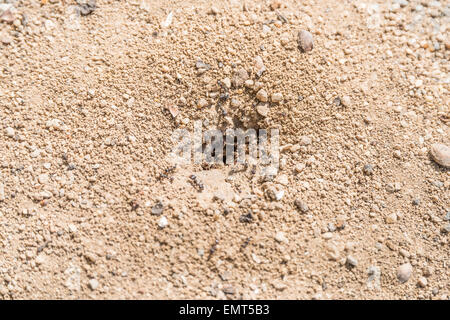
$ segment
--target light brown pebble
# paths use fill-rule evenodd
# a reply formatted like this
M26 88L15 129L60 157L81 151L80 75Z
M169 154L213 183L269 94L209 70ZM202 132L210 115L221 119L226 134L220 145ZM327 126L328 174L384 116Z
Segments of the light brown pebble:
M206 99L203 98L199 99L199 100L197 104L198 108L203 108L207 106L208 105L208 101L207 103Z
M283 99L283 95L280 93L273 93L271 97L271 101L274 103L278 103L282 101Z
M239 68L234 74L231 81L232 81L233 86L237 88L241 87L244 85L245 81L249 79L249 76L246 70L242 68Z
M450 166L450 147L447 146L443 144L436 143L431 146L430 152L432 157L435 162L444 167L449 168Z
M264 117L268 117L267 116L269 112L269 110L266 104L260 104L256 107L256 111L259 112L257 113Z
M420 277L418 280L418 286L422 288L425 288L427 286L428 282L426 278L424 277Z
M348 96L346 95L342 97L341 102L343 106L348 107L351 105L351 98Z
M300 138L299 145L302 146L307 146L311 144L312 143L312 139L310 137L306 136L301 136Z
M311 33L305 30L301 30L298 34L298 44L300 49L304 52L310 52L313 48L314 47L313 38Z
M256 97L259 101L263 102L267 102L268 100L268 96L267 92L263 89L262 89L257 92Z

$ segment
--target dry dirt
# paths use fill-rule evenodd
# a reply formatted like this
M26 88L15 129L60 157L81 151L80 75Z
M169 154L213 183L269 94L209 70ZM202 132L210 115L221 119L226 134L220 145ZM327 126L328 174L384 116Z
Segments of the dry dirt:
M450 295L450 170L429 157L433 143L449 144L449 35L450 7L448 1L311 0L307 1L169 0L97 1L96 7L72 0L22 1L0 0L0 298L6 299L188 299L449 299ZM192 130L194 121L202 120L205 128L280 128L281 168L273 180L263 178L251 165L188 165L173 167L166 157L173 147L170 137L177 128ZM261 116L254 86L262 86L269 96L281 92L283 101L266 104ZM298 50L297 35L300 30L311 31L315 46L309 53ZM232 79L245 68L253 86L224 88L219 85ZM285 191L280 200L273 199L272 190ZM258 59L266 69L258 78Z

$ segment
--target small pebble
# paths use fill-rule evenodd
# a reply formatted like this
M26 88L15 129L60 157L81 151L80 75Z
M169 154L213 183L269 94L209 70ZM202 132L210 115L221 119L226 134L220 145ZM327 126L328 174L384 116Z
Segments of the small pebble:
M353 256L349 255L348 257L347 255L346 261L346 265L350 267L356 267L358 264L358 262Z
M396 222L398 217L396 213L391 213L391 214L387 216L385 220L387 224L392 224Z
M442 144L436 143L431 146L430 152L432 157L435 162L444 167L449 168L450 168L450 147L447 146Z
M412 275L413 269L412 265L410 263L406 263L398 267L397 274L397 279L402 283L404 283L408 281Z
M96 290L98 288L99 284L99 283L96 279L93 279L89 280L88 284L90 289L92 290Z
M10 138L14 137L15 132L13 128L9 127L8 126L5 130L5 133L7 137L12 137Z
M257 99L262 102L267 102L268 100L268 96L267 92L263 89L261 89L257 92L256 97Z
M418 280L418 286L422 288L425 288L427 286L428 282L426 278L422 276L422 278L421 276Z
M158 224L158 226L162 229L168 226L168 221L166 217L162 216L159 221Z
M300 199L296 199L294 202L294 203L299 210L303 213L307 213L309 210L309 208L307 204L301 200Z
M349 96L345 95L344 95L341 100L341 105L345 106L346 107L350 107L351 105L351 98Z
M268 117L267 116L269 112L269 109L267 105L265 104L259 104L258 106L257 104L256 110L258 113L259 114L264 117Z
M158 215L162 214L162 213L164 209L163 203L159 202L157 203L152 207L151 212L154 215Z
M372 175L373 173L373 166L370 164L366 164L365 166L364 164L363 170L364 174L368 175Z
M288 240L285 236L283 232L277 232L275 236L275 240L278 242L283 243L281 242L287 243L288 241Z
M301 136L299 141L299 145L302 146L307 146L311 144L312 142L312 138L311 138L307 136Z
M207 107L208 105L208 103L206 99L202 98L198 100L197 107L201 109Z
M303 30L300 30L298 34L298 44L300 49L304 52L310 52L313 48L314 46L313 41L313 37L311 33L307 31Z
M261 57L260 56L256 56L255 59L255 70L257 77L261 77L262 73L266 71L266 68Z
M283 99L283 95L280 93L273 93L271 97L271 101L274 103L278 103L282 101Z

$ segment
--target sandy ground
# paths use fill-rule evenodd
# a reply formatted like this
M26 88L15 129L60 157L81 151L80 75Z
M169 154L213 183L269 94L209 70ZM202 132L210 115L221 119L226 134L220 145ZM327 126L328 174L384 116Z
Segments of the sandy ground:
M153 0L78 2L70 0L0 1L0 299L113 299L450 299L450 218L449 131L450 7L447 1L402 0L398 1L354 0L265 1ZM185 165L174 168L167 157L173 146L170 137L177 128L192 130L195 120L201 120L204 128L279 128L281 156L279 174L268 179L249 165ZM299 50L298 31L309 31L315 44L310 52Z

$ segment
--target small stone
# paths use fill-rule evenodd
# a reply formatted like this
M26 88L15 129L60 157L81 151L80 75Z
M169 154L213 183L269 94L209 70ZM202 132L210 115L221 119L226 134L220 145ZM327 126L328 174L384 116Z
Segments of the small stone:
M296 164L294 169L296 173L298 173L302 172L305 168L306 167L304 163L299 163L297 164Z
M364 164L363 170L364 174L368 175L372 175L373 173L373 166L370 164L366 164L365 166Z
M332 239L333 235L331 232L326 232L321 236L326 240L328 240Z
M69 224L68 227L70 233L75 233L77 232L77 228L76 225L72 224Z
M336 231L336 226L332 223L328 223L327 226L327 228L329 232L332 232Z
M246 70L242 68L239 68L234 74L232 78L232 83L234 87L238 88L243 86L245 82L249 79L249 76Z
M42 174L38 176L38 181L40 184L44 184L48 183L49 179L49 176L46 174Z
M399 250L400 255L404 257L409 258L410 256L410 254L406 249L402 248Z
M254 81L252 80L246 80L244 84L246 86L244 87L251 88L254 86Z
M6 136L11 138L14 137L15 133L15 130L13 128L9 127L8 126L5 130L5 132Z
M231 88L231 81L228 77L224 79L223 78L222 82L228 89Z
M285 236L283 232L277 232L275 236L275 240L280 243L288 243L288 240Z
M212 67L208 64L203 62L204 61L198 60L196 63L196 68L200 70L205 70L205 71L210 69Z
M91 14L96 8L96 0L88 0L87 2L80 4L79 5L79 11L82 16L86 16Z
M303 30L300 30L298 34L298 44L300 49L304 52L310 52L313 48L314 46L313 41L313 37L311 33L307 31Z
M261 57L260 56L256 56L255 59L255 72L257 76L257 77L261 77L262 73L266 71L266 68Z
M349 255L348 257L347 255L346 261L346 265L352 268L357 266L358 264L358 262L353 256Z
M232 98L230 102L230 105L233 107L239 107L240 105L240 103L238 99L234 98Z
M261 89L257 92L256 97L257 99L262 102L267 102L268 100L268 96L267 92L263 89Z
M208 14L212 15L216 15L220 12L219 11L216 7L212 6L208 12Z
M154 215L161 215L164 209L163 203L159 202L157 203L152 207L151 212Z
M431 146L430 152L432 157L435 162L444 167L449 168L450 168L450 147L447 146L443 144L436 143Z
M450 223L448 223L443 227L442 228L442 233L447 234L449 234L450 232Z
M385 220L387 224L392 224L396 222L398 217L396 213L391 213L393 214L388 215Z
M289 33L285 33L281 34L280 38L280 42L282 46L286 46L289 42L290 41L290 37Z
M284 190L279 190L274 192L275 199L276 201L280 201L283 198L284 194Z
M37 256L35 260L37 266L38 265L42 265L45 261L45 256L42 254L41 254Z
M434 271L434 268L431 266L428 266L424 268L423 273L425 277L431 277L429 276L433 275Z
M177 105L172 105L168 107L168 109L173 118L176 118L177 117L179 113L179 109Z
M271 101L274 103L278 103L282 101L283 99L283 95L280 93L273 93L271 97Z
M418 280L418 286L422 288L425 288L427 286L428 282L426 278L424 277L420 277Z
M46 122L46 128L49 129L61 129L62 123L62 121L58 119L51 119L47 121Z
M267 105L268 104L259 104L258 106L257 104L256 110L258 113L259 114L264 117L268 117L267 116L269 112L269 109Z
M420 200L421 199L417 198L413 200L412 203L412 204L416 206L420 205Z
M202 98L201 98L198 100L197 107L201 109L207 107L208 105L208 103L206 99Z
M341 100L341 104L346 107L349 107L351 104L351 98L349 96L345 95L346 96L343 96Z
M307 146L311 144L312 143L312 139L310 137L306 136L301 136L299 141L299 145L302 146Z
M7 45L11 44L13 40L12 39L12 38L7 35L3 33L0 33L0 42L5 45Z
M233 286L229 285L228 286L224 286L222 290L225 294L230 295L234 295L235 293L235 288L234 290Z
M272 0L270 4L270 7L272 11L274 11L280 8L281 8L281 1L277 0Z
M272 284L275 289L279 291L282 291L286 289L287 287L288 286L284 283L280 281L275 280Z
M162 229L168 226L168 221L166 217L162 216L159 221L158 224L158 226Z
M3 22L9 23L9 24L14 22L15 18L15 17L11 10L11 6L9 9L8 7L5 11L1 12L0 10L0 21Z
M400 266L399 267L397 271L397 279L402 283L404 283L408 281L412 275L413 269L412 265L410 263L406 263Z
M301 200L300 199L296 199L294 202L295 206L303 213L307 213L309 210L309 208L307 204Z
M31 250L27 250L25 254L28 261L29 260L30 260L34 258L35 256L35 252Z
M89 279L88 285L91 290L96 290L98 288L99 284L99 282L95 279L91 279L90 281Z
M445 215L444 220L449 221L450 221L450 211L447 211L446 216Z
M402 188L402 183L400 182L395 182L393 183L388 183L386 187L386 190L390 193L399 192Z
M94 89L90 89L88 90L88 94L91 98L95 97L96 92L95 91Z

